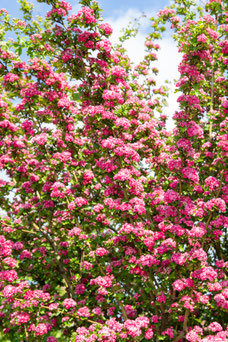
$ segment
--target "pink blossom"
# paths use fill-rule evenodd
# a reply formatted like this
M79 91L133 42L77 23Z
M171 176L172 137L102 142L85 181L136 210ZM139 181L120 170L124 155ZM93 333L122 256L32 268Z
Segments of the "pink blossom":
M124 68L120 66L116 66L111 69L111 73L114 77L115 76L120 79L125 78L123 77L127 76L127 74Z
M130 121L126 118L117 118L115 121L115 125L118 127L123 127L126 131L131 125Z
M147 328L150 322L150 319L148 317L144 316L140 316L136 318L135 320L141 329L141 327Z
M192 260L193 259L195 258L201 261L207 261L207 253L201 248L197 249L194 249L190 250L189 254Z
M66 162L70 160L71 160L71 153L67 151L65 151L60 153L58 152L54 154L53 155L53 159L57 159L61 161L62 162ZM58 181L57 183L59 183Z
M17 292L15 287L11 285L7 285L3 290L2 293L4 297L9 298L11 297Z
M165 335L167 335L172 339L174 335L173 330L174 329L169 328L167 329L160 334L164 336Z
M155 243L155 239L152 237L148 237L143 240L145 241L143 241L146 246L150 249L152 249Z
M166 297L162 291L161 294L157 296L156 300L160 303L165 303L166 301Z
M31 259L31 252L26 249L24 249L20 255L19 259L21 260L24 259Z
M4 263L8 265L8 266L12 268L16 266L17 264L17 260L13 258L9 257L5 257L7 258L3 259Z
M179 291L183 290L185 287L185 285L183 281L179 279L175 281L174 281L173 285L173 289Z
M124 308L126 313L128 317L135 317L137 313L137 310L136 309L132 309L134 308L130 305L125 305Z
M191 168L188 167L181 169L183 177L186 178L190 179L191 181L195 183L199 183L199 176L197 171Z
M40 134L35 136L32 140L32 141L37 143L39 145L43 145L48 142L48 137L46 133L42 133Z
M23 243L19 241L17 243L16 241L13 245L13 249L18 250L25 248L24 247Z
M94 206L93 209L94 212L99 213L103 208L104 210L104 206L102 204L98 204Z
M221 307L227 310L228 310L228 302L225 297L221 294L216 294L214 297L214 298L216 302L218 307Z
M114 176L114 180L118 180L122 181L129 180L131 176L131 173L129 169L122 169Z
M102 41L98 41L96 45L97 49L103 50L107 52L108 53L112 52L111 51L111 45L110 41L106 40L100 40Z
M149 340L152 339L154 334L152 329L148 329L145 333L145 339Z
M107 23L101 23L103 24L99 25L99 29L100 31L105 33L106 35L110 35L112 32L113 31L111 26Z
M48 330L47 329L47 325L43 323L39 323L37 327L35 328L36 334L36 336L38 336L42 335L47 334Z
M47 338L47 342L57 342L57 338L54 337L54 336L50 336Z
M214 198L210 200L205 204L205 206L206 208L211 211L214 207L219 207L217 208L223 212L227 211L226 210L226 204L224 200L220 198Z
M199 238L203 237L206 233L206 230L202 227L194 227L189 231L188 232L188 233L190 237Z
M207 280L214 281L217 277L217 272L210 266L199 269L191 273L193 278L197 278L203 281L209 279Z
M77 284L75 288L75 291L77 295L83 294L86 290L86 288L84 284Z
M203 130L202 128L193 121L190 121L189 126L187 130L187 132L190 138L191 137L196 136L201 139L202 138L204 137Z
M58 107L63 108L63 107L70 108L71 102L67 97L62 97L64 98L59 99L58 103Z
M76 203L78 207L82 207L82 206L87 204L88 203L87 199L86 199L82 197L76 197L75 199L75 203Z
M197 39L198 42L206 43L207 41L207 36L206 38L205 34L202 34L198 36Z
M141 331L138 326L136 322L132 320L128 319L124 322L124 328L128 330L128 334L133 337L140 336L142 332Z
M76 206L77 205L73 202L71 202L68 204L68 208L70 211L74 210L74 209Z
M139 214L140 215L145 214L146 210L145 208L145 204L144 200L140 198L135 197L128 202L131 204L133 204L133 212L135 212Z
M103 313L100 307L97 307L93 309L92 312L97 315L103 315Z
M151 267L155 264L159 263L158 262L153 256L149 255L144 255L140 257L139 262L139 264L140 262L142 266L146 266Z
M189 152L191 150L192 146L192 144L190 140L183 138L181 140L180 138L177 142L177 146L180 150L180 148ZM179 163L180 165L180 162Z
M219 36L217 32L212 29L208 27L207 26L206 30L209 35L215 40L217 40Z
M68 236L72 237L73 236L79 236L81 232L81 229L77 227L75 227L68 232Z
M207 284L209 291L220 291L222 288L222 286L218 283L209 283Z
M81 308L77 310L76 314L79 316L85 317L89 317L90 316L90 312L89 309L85 306L83 307L81 307Z
M57 303L53 303L49 305L49 309L52 311L53 310L57 310L59 306L59 304Z
M166 8L163 9L165 10L160 10L158 13L158 17L163 16L169 16L169 18L172 14L176 13L174 9Z
M100 256L101 257L105 255L108 255L109 253L109 251L104 248L97 248L96 251L96 255Z
M227 300L228 298L228 288L224 288L226 289L223 289L222 294Z
M19 76L15 74L11 73L7 73L4 77L4 81L7 82L14 82L18 80L19 80Z
M62 302L64 303L62 303L65 308L68 309L75 307L77 303L72 299L71 298L67 298Z
M18 324L23 324L28 322L30 318L30 316L25 312L20 312L18 313L17 314L17 318Z
M112 287L112 278L113 276L109 277L111 276L97 276L99 277L90 280L90 283L91 285L96 284L100 286L105 288L109 288Z
M208 327L208 329L214 332L218 331L222 331L223 329L221 325L217 322L212 322Z
M164 199L167 204L171 203L171 202L179 200L180 197L178 193L173 190L167 190L165 194L164 195Z
M156 323L158 323L159 319L160 318L156 315L153 315L151 319L151 322Z
M184 252L183 254L179 253L174 253L171 258L171 261L173 261L177 264L179 265L183 265L186 261L187 257L186 259L186 255Z
M0 272L0 280L1 278L8 281L9 282L13 282L13 281L18 279L18 275L16 271L14 270L7 270Z
M85 260L82 264L83 268L86 270L91 270L89 269L93 268L93 264L90 263L86 261Z
M196 330L192 330L186 334L186 337L187 341L193 342L197 342L201 341L200 337L198 335L195 331Z
M82 7L82 10L78 12L78 14L79 16L82 12L84 16L86 20L86 22L87 24L94 23L98 22L97 21L94 16L94 12L93 9L92 9L88 7Z
M94 175L92 171L90 170L86 170L83 175L84 181L85 183L83 184L86 184L92 180L93 178L94 180Z
M205 181L205 186L208 186L210 190L214 191L213 190L217 187L219 187L220 184L219 181L214 177L210 176L206 178Z
M55 203L51 200L46 201L42 202L44 203L44 207L48 209L49 208L54 208L55 207Z

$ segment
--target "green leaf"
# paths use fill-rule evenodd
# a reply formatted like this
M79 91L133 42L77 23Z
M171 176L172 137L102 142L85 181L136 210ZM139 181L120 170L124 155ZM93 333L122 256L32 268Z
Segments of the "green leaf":
M72 96L75 101L79 101L80 99L81 94L79 93L73 93Z

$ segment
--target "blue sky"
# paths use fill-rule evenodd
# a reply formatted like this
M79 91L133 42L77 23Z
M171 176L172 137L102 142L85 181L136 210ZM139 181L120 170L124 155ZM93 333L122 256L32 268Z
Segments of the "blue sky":
M133 8L138 10L139 11L147 13L152 9L157 10L167 5L169 1L165 0L158 0L160 1L154 0L102 0L98 1L101 6L105 17L113 16L117 15L122 12L122 13L126 12L129 8Z
M158 10L164 6L168 5L169 1L165 0L158 0L160 1L154 0L99 0L98 2L103 10L104 17L117 16L122 13L126 12L129 8L133 8L139 11L148 13L151 9ZM19 6L16 0L0 0L0 8L6 8L13 15L17 15ZM67 0L73 6L78 4L78 0ZM34 0L29 1L33 3L38 7L42 6Z

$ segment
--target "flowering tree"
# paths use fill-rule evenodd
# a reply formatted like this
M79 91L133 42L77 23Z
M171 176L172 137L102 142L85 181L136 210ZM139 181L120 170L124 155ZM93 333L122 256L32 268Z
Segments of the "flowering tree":
M23 19L11 20L6 10L0 10L1 35L0 64L0 167L8 176L0 180L1 190L0 273L0 319L3 333L12 341L87 341L124 341L223 342L228 340L225 316L228 306L228 293L226 275L227 262L226 205L228 201L227 170L228 133L226 72L228 63L227 20L228 6L220 0L211 0L202 8L195 6L192 0L175 0L172 6L160 11L157 18L152 18L151 31L145 42L145 59L133 68L122 45L113 48L108 38L112 32L110 25L102 22L100 9L97 3L89 0L81 0L82 9L76 14L70 14L71 5L62 0L38 0L52 6L45 18L33 18L31 5L24 0L20 0ZM153 74L158 72L152 65L159 47L156 40L160 38L167 22L171 24L182 58L179 68L180 76L176 86L180 94L178 101L181 109L173 115L176 127L171 132L166 129L166 118L162 110L166 95L166 87L157 88ZM15 39L7 40L5 36L8 31L14 32ZM122 41L132 34L126 31Z

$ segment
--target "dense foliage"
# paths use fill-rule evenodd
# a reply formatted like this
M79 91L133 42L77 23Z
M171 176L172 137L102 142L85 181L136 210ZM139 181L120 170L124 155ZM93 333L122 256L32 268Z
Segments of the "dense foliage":
M210 0L202 9L191 0L176 0L170 7L160 11L157 17L151 19L151 32L145 40L145 58L138 66L131 64L122 45L113 48L108 38L112 32L110 25L102 22L101 13L98 3L88 0L82 0L79 13L71 14L71 5L62 0L38 0L51 6L45 18L33 18L31 5L24 0L20 0L23 19L11 19L6 10L0 10L1 37L0 54L0 169L8 175L0 179L2 213L0 217L0 330L11 341L74 341L78 342L107 341L124 341L223 342L228 340L225 315L228 309L227 250L227 227L228 177L227 164L228 138L227 67L228 63L227 20L228 6L220 0ZM182 59L179 66L180 78L176 85L180 95L178 99L180 110L174 114L175 128L170 132L166 127L166 116L162 114L167 92L166 87L156 87L155 77L158 71L153 65L159 46L156 41L161 38L167 24L173 29ZM134 32L128 28L120 41L125 41Z

